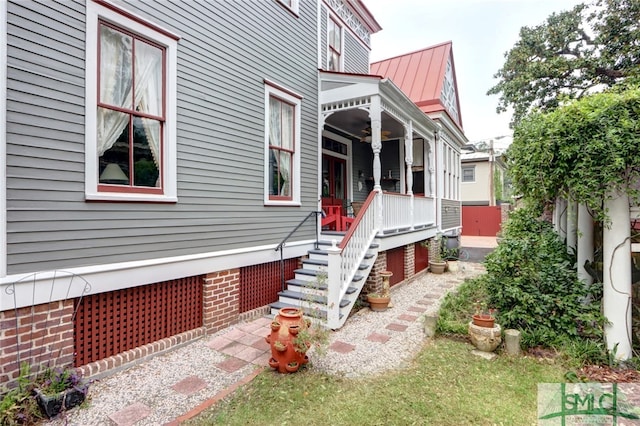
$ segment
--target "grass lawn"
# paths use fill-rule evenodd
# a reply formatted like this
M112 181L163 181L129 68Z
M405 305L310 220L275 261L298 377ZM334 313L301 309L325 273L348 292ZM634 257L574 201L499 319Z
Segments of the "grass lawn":
M355 380L319 374L310 369L289 375L283 375L267 370L245 387L188 423L192 425L220 424L229 425L407 425L536 425L537 384L545 382L561 382L566 369L561 365L526 357L509 358L503 355L490 362L471 354L472 347L469 343L446 338L438 338L426 344L416 358L412 368L385 373L377 377Z

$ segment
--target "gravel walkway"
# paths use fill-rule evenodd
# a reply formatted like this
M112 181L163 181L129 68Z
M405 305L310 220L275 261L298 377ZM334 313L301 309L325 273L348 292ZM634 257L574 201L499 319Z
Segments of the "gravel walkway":
M88 407L71 410L66 416L44 423L48 425L162 425L171 422L177 425L180 417L200 410L199 406L212 404L223 394L244 380L248 380L263 367L270 356L268 347L264 341L270 320L262 318L251 322L236 325L93 383L90 388ZM482 265L473 263L461 263L460 271L439 275L425 273L407 283L392 288L392 307L384 312L373 312L365 308L353 315L341 329L331 333L329 347L323 356L310 351L311 369L352 378L377 374L386 370L407 366L424 341L421 318L425 314L436 313L445 294L454 289L465 279L485 272Z

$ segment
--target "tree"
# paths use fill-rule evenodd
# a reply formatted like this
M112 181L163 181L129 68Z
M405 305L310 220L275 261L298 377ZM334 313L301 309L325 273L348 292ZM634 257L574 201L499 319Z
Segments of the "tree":
M508 168L516 192L538 205L553 201L558 196L586 204L598 221L607 222L608 216L604 203L613 188L625 193L635 202L640 202L640 158L637 151L640 146L640 88L630 88L626 90L613 89L587 96L546 113L539 112L530 114L519 123L514 133L514 140L508 151Z
M502 68L493 76L500 81L487 92L500 95L497 111L502 113L512 106L514 112L511 125L515 125L528 113L535 109L546 110L554 109L567 100L580 98L587 94L631 80L637 80L640 73L640 0L597 0L590 8L584 4L577 5L571 10L553 14L547 18L546 22L538 26L521 28L519 41L505 55L506 60Z

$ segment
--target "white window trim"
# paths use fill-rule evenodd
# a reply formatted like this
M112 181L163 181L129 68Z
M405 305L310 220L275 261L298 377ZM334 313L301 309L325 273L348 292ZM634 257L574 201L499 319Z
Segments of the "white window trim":
M301 206L300 200L301 170L300 164L301 148L300 134L301 118L301 108L302 96L283 87L265 80L265 115L264 154L264 174L263 178L264 186L264 204L275 206ZM293 169L292 173L293 179L291 183L292 187L292 200L278 200L270 199L269 194L269 120L270 112L269 107L270 103L269 100L271 96L277 97L293 105L295 113L294 130L294 146Z
M299 0L291 0L291 7L282 0L278 0L279 3L283 6L291 11L291 12L297 16L299 15Z
M109 9L91 0L87 0L86 37L85 146L85 198L89 200L112 201L124 201L177 202L177 143L176 139L177 117L177 35L173 38L152 29L157 27L168 34L172 33L145 19L123 9L119 5ZM166 48L166 101L166 120L164 128L164 140L162 165L163 179L163 194L129 193L113 193L98 191L98 165L96 133L97 99L97 69L98 23L100 19L105 20L134 32L161 45ZM112 9L120 9L134 20ZM150 22L144 26L143 22Z
M327 37L326 44L327 46L326 69L328 69L332 52L330 45L329 36L330 29L329 27L331 20L337 25L340 30L340 49L339 66L337 72L343 72L344 68L344 27L341 20L336 16L329 13L327 23Z

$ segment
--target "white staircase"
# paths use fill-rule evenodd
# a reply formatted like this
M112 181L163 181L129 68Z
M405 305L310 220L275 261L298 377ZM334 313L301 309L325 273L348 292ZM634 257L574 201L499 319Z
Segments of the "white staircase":
M291 307L302 308L305 314L314 321L327 326L328 310L328 253L333 241L339 243L344 233L331 232L321 235L318 249L309 250L307 259L302 260L302 268L294 270L296 278L286 281L286 290L279 292L279 301L270 305L272 314L277 314L278 310L285 307ZM363 287L377 257L378 251L378 244L373 242L365 253L363 261L359 265L357 271L347 288L337 307L337 315L339 319L339 326L343 326Z

